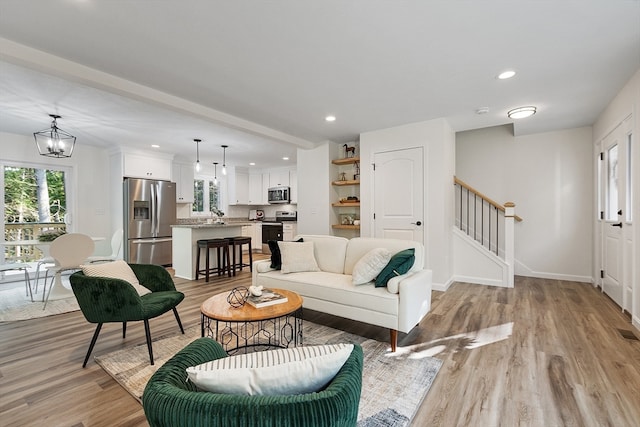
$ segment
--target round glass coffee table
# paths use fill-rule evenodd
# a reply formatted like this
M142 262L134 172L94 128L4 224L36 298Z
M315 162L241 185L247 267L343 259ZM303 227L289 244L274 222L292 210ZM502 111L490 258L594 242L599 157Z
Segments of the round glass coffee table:
M247 303L237 309L233 307L226 301L230 291L215 295L205 301L201 306L201 335L211 337L220 343L228 354L233 354L241 351L256 350L264 350L274 348L285 348L302 345L302 297L294 292L281 289L270 289L287 297L287 302L272 305L260 308L256 308Z

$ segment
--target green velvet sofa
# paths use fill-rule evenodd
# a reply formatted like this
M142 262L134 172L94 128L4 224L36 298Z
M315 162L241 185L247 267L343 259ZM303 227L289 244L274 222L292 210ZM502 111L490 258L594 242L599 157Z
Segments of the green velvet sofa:
M227 357L226 353L217 342L209 338L199 338L187 346L162 366L150 379L144 391L142 401L146 417L151 427L209 427L258 426L275 427L324 426L329 427L356 426L362 383L363 355L361 346L355 344L352 353L331 383L322 391L308 394L281 396L246 396L219 394L197 390L194 384L187 381L186 368L212 360Z

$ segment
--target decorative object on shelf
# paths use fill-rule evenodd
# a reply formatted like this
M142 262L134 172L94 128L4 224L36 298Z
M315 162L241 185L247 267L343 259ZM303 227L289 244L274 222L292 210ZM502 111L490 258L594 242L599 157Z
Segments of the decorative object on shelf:
M346 174L345 172L341 172L339 175L339 180L342 181L346 181Z
M227 175L226 162L226 148L228 148L228 145L221 145L221 146L223 149L223 160L222 173L223 175Z
M62 117L54 114L48 114L53 119L50 128L34 133L34 137L40 155L58 158L70 158L75 147L76 137L62 130L57 127L57 119Z
M358 197L354 196L347 196L349 197L344 197L339 200L341 204L342 203L355 203L359 202L359 201Z
M360 225L360 220L357 219L353 221L353 225L358 226Z
M357 215L353 213L351 214L340 214L340 224L343 225L354 225L354 221L358 220L357 219Z
M344 144L343 146L345 150L345 158L354 157L355 157L355 146L348 146L348 144Z
M202 141L199 139L194 139L194 141L196 144L197 157L195 165L195 170L196 172L200 172L201 168L199 158L199 143Z
M227 297L227 301L232 307L237 308L244 306L250 294L249 289L243 286L233 288Z
M354 162L355 169L354 178L352 179L356 180L359 180L360 178L360 171L359 162L355 161L357 162Z

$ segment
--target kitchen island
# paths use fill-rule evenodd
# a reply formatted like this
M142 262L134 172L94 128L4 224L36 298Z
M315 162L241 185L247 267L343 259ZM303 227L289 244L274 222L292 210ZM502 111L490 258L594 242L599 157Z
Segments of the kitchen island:
M180 224L172 225L172 260L175 276L190 280L195 280L196 265L195 266L198 249L197 245L197 241L203 239L223 238L227 237L242 236L242 226L253 225L249 222L229 222L222 224ZM203 253L201 257L202 268L204 268L204 262L205 254ZM211 256L214 266L216 261L216 256Z

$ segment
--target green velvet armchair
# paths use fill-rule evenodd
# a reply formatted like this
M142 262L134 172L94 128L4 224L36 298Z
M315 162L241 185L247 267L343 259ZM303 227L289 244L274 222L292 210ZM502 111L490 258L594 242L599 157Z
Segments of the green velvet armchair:
M128 321L143 321L151 365L154 364L150 330L149 325L149 319L154 318L172 310L182 333L184 332L176 307L184 298L184 294L177 291L170 275L163 267L155 265L137 264L129 264L140 284L150 290L150 293L140 296L131 284L123 280L85 275L80 270L70 276L71 287L86 320L97 325L82 367L85 367L104 323L123 323L123 340L126 336L126 327Z
M352 353L338 373L324 390L307 394L280 396L245 396L221 394L197 390L195 385L187 380L187 367L228 356L220 344L210 338L199 338L187 346L168 361L151 377L144 391L142 401L146 417L151 427L197 426L202 427L251 427L255 426L270 427L326 426L335 427L356 425L362 384L363 355L361 346L355 344Z

